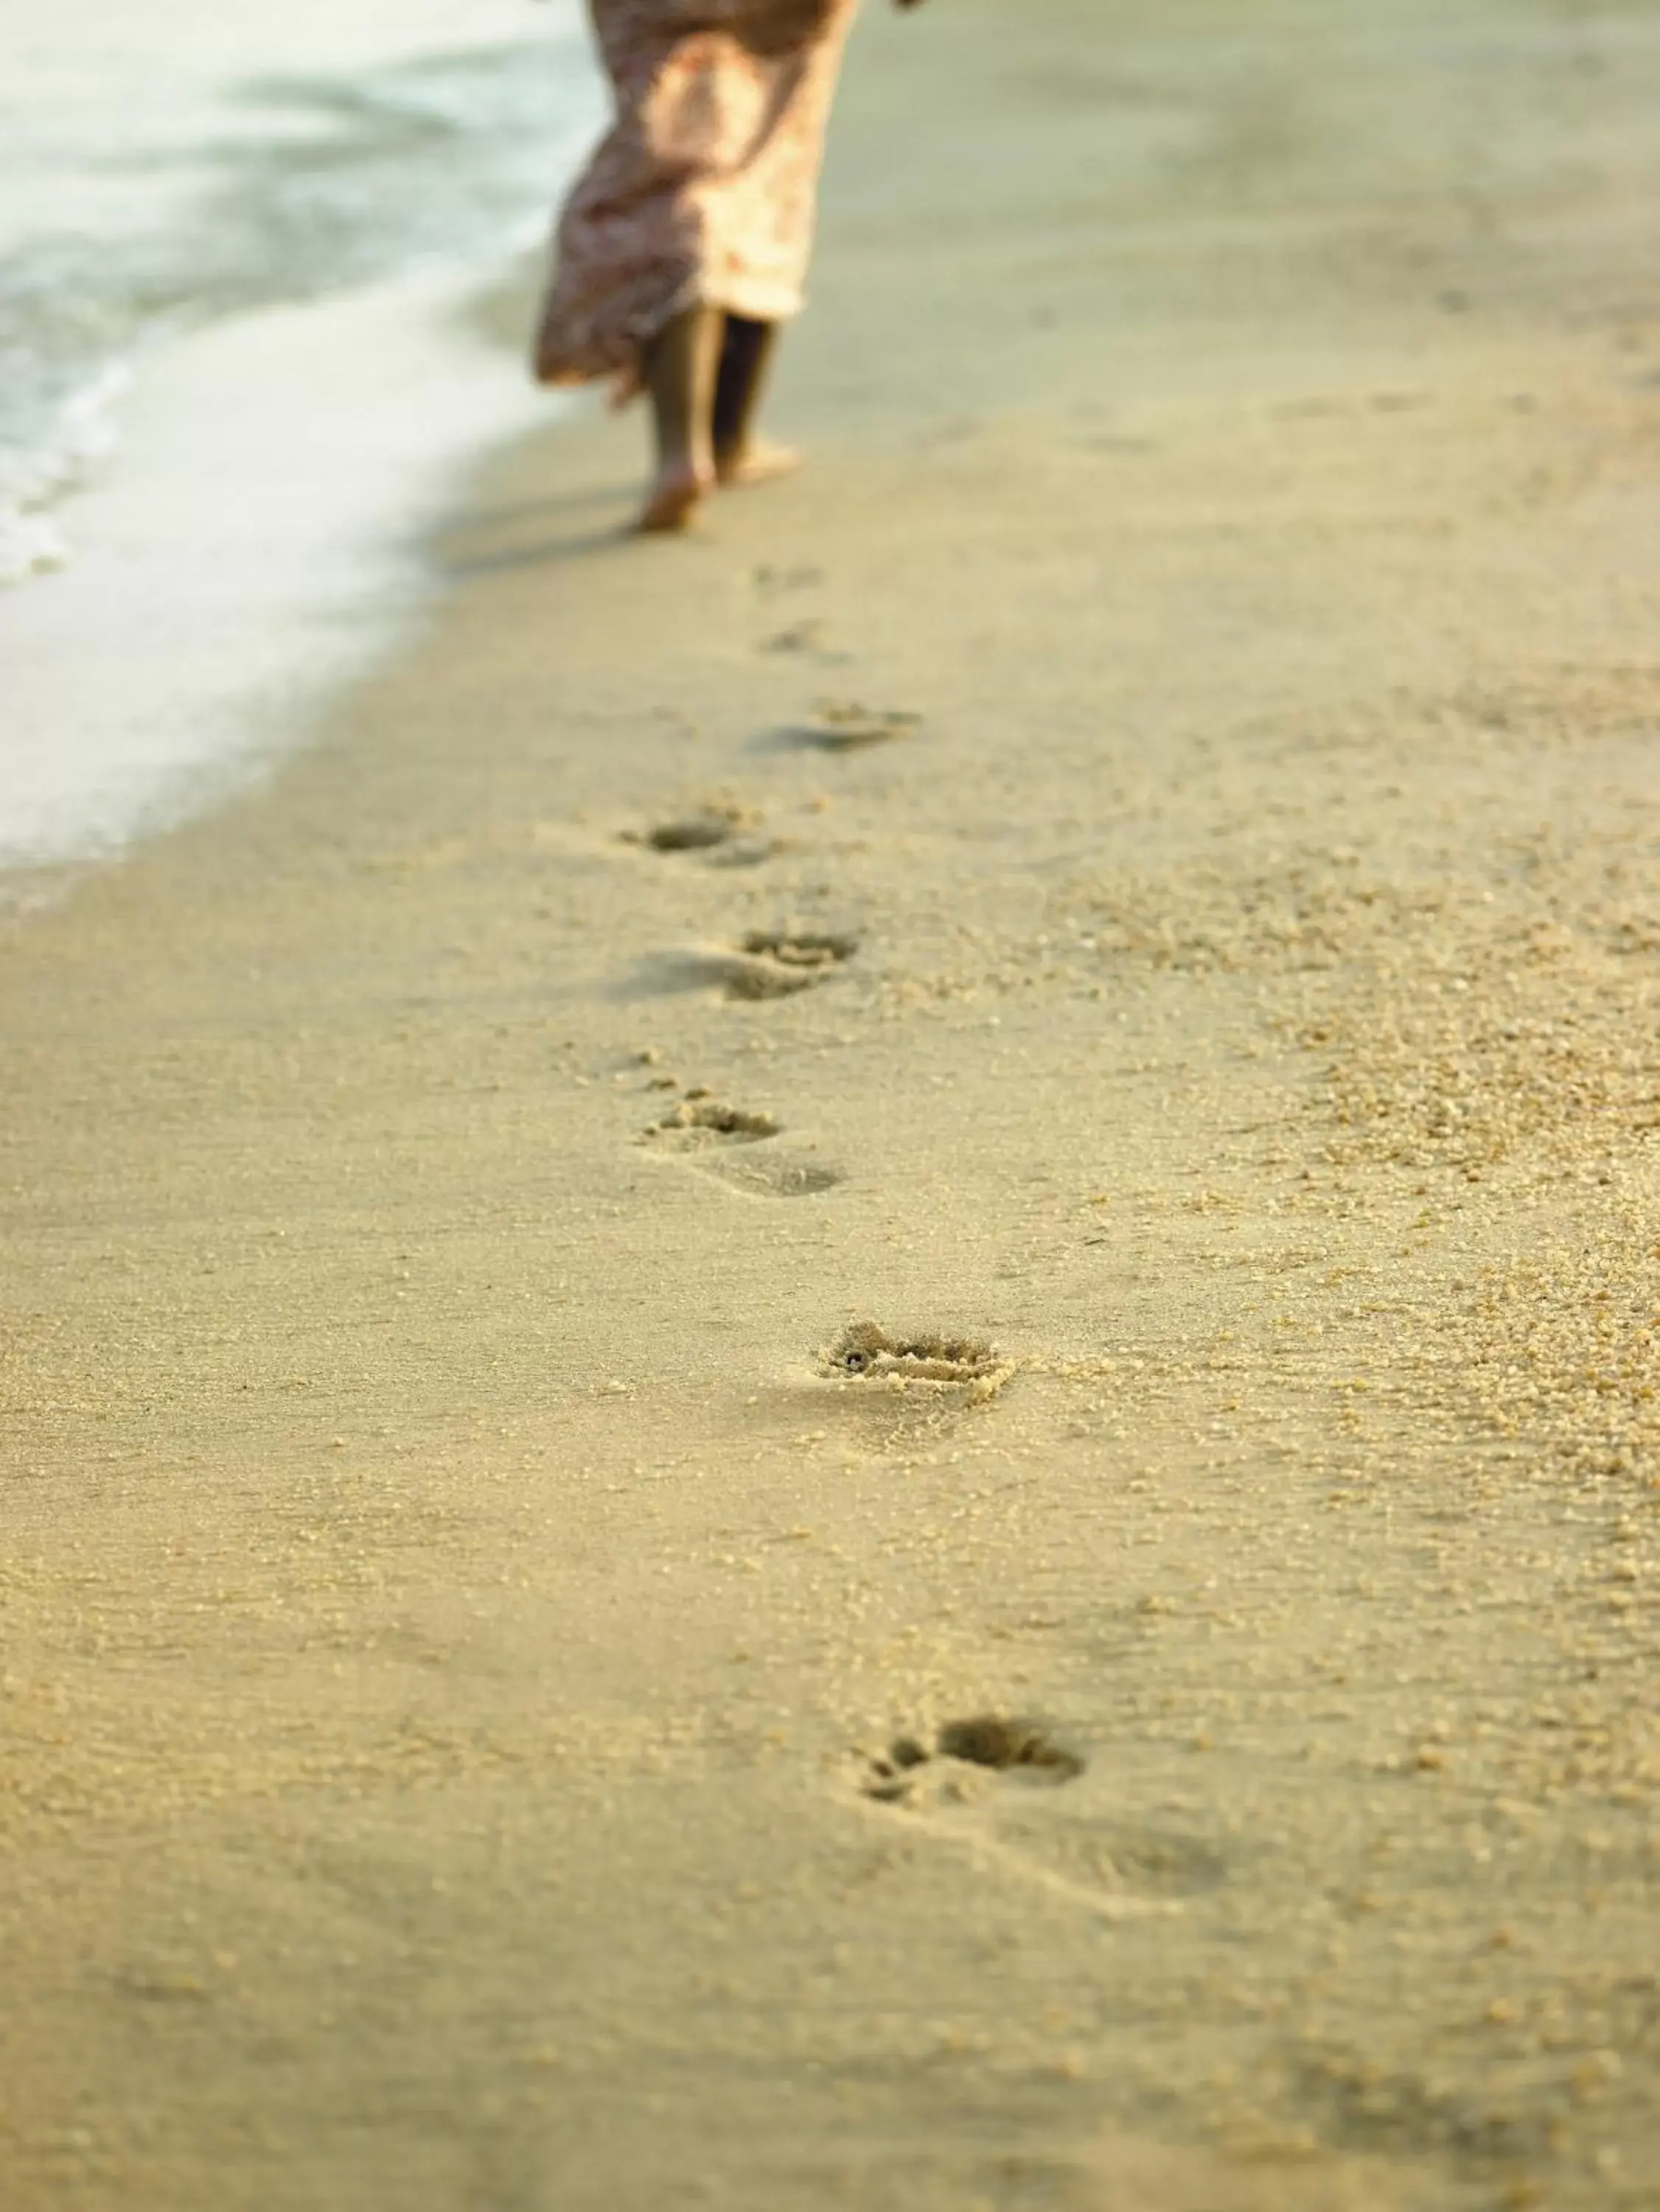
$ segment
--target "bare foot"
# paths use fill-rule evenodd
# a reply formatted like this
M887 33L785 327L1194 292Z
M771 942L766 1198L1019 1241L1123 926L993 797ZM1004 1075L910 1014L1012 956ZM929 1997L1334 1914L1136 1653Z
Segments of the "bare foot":
M746 488L764 484L793 474L803 465L803 454L796 448L757 441L739 452L718 454L716 465L718 480L724 488Z
M713 477L687 462L663 469L653 483L635 527L640 533L670 533L684 531L707 490L712 488Z

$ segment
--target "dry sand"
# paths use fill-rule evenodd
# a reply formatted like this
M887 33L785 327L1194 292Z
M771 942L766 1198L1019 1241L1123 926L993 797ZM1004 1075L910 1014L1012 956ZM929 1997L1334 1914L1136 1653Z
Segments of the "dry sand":
M1660 2205L1657 896L1660 421L1656 17L1639 4L939 4L862 32L839 121L815 316L795 343L780 417L816 448L797 483L719 504L690 544L623 544L639 426L599 421L495 459L435 550L454 586L427 641L352 699L270 788L94 878L0 945L7 1073L5 1863L0 2197L9 2212L647 2212L700 2204L744 2212L1192 2212ZM885 1333L866 1371L834 1379L815 1357L857 1320ZM859 746L825 702L924 718Z

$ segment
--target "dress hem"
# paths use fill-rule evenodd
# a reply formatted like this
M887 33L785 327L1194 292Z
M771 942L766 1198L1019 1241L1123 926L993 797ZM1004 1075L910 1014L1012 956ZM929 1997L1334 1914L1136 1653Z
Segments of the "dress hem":
M645 328L602 349L578 349L567 354L554 351L554 367L544 367L548 350L539 336L535 358L536 381L550 388L574 388L612 380L626 380L631 391L643 384L643 356L657 337L678 316L695 307L706 307L747 320L772 325L792 321L802 313L805 301L797 295L786 304L745 294L742 287L711 287L701 279L682 293Z

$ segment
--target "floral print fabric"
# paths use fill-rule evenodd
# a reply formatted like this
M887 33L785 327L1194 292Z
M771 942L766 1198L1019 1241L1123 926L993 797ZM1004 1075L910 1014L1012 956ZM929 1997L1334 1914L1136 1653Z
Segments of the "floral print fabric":
M554 278L544 307L536 343L536 372L544 382L571 383L614 374L627 387L638 382L642 350L674 315L700 303L770 324L799 311L812 242L824 133L843 47L857 0L591 0L595 33L616 95L616 119L566 201L557 231Z

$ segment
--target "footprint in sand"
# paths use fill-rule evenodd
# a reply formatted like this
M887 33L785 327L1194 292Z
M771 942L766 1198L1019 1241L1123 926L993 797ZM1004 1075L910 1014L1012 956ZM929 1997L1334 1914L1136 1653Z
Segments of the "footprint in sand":
M769 563L763 563L754 568L752 580L756 591L763 596L771 597L781 593L817 586L824 582L824 572L820 567L799 565L781 570Z
M790 997L824 982L857 951L858 941L851 933L803 931L752 931L736 945L657 957L646 963L637 987L651 991L673 991L721 986L729 999L757 1001Z
M641 831L627 830L621 833L622 841L662 854L703 854L719 865L753 866L770 857L776 849L776 842L754 834L760 818L750 810L723 804L694 808L668 818Z
M861 1757L855 1785L865 1799L902 1814L908 1826L971 1856L987 1874L1005 1874L1106 1920L1119 1921L1179 1912L1183 1898L1220 1883L1227 1869L1219 1856L1190 1838L1163 1834L1092 1816L1083 1801L1041 1802L1037 1792L1075 1782L1085 1773L1087 1761L1035 1720L982 1712L944 1724L932 1734L900 1735L879 1753Z
M986 1340L926 1332L892 1334L869 1320L851 1324L818 1356L819 1372L841 1381L894 1391L916 1387L936 1391L961 1390L976 1401L991 1397L1012 1378L1016 1366Z
M771 1114L732 1107L713 1098L706 1090L690 1091L674 1110L640 1133L640 1144L681 1157L741 1192L770 1200L818 1195L846 1180L843 1170L814 1158L770 1150L771 1140L781 1134L783 1125ZM769 1146L764 1152L753 1148Z
M818 653L823 652L827 641L827 625L821 618L809 617L795 623L765 640L760 649L767 653Z
M849 933L752 931L746 934L736 951L712 957L730 998L759 1000L791 995L820 984L857 952L858 939Z
M671 1112L644 1130L639 1141L680 1152L695 1152L726 1144L747 1145L766 1140L779 1134L783 1125L770 1114L731 1107L714 1098L706 1089L698 1088L688 1092Z
M812 717L793 726L785 734L794 742L834 752L843 752L882 744L914 734L923 726L921 714L906 710L870 708L857 702L823 702Z
M907 1734L895 1738L886 1751L869 1759L863 1794L883 1803L906 1803L914 1796L923 1770L938 1761L949 1761L1036 1783L1058 1784L1072 1780L1085 1770L1082 1758L1057 1742L1040 1723L1028 1719L984 1713L942 1725L930 1740ZM946 1777L946 1787L960 1778Z
M744 936L742 950L746 957L768 959L797 974L820 975L851 957L857 949L857 939L850 933L829 932L751 931Z
M738 1191L765 1199L791 1199L821 1195L846 1181L845 1171L821 1162L780 1154L726 1158L701 1164Z

